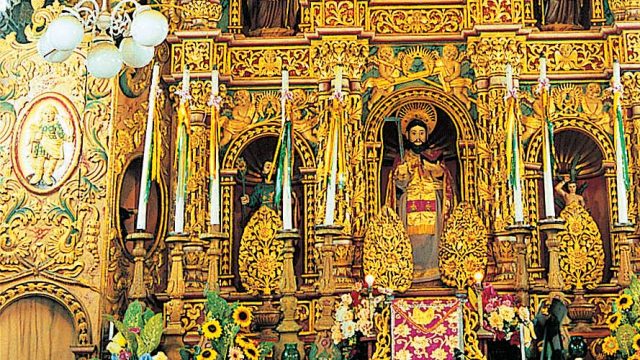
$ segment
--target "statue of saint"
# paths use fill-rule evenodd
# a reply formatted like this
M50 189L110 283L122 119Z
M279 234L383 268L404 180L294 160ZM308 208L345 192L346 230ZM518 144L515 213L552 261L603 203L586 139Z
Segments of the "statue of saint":
M246 6L247 12L244 19L247 21L249 36L261 36L265 37L286 36L293 35L298 22L299 2L296 0L247 0Z
M63 147L64 143L70 141L69 137L65 132L58 118L58 109L53 105L47 105L41 111L40 116L41 122L34 124L31 130L31 139L30 137L32 165L34 172L29 179L29 183L33 185L41 184L45 186L53 186L56 180L53 175L64 158L64 152Z
M577 194L577 182L571 180L569 175L564 175L562 182L558 183L555 187L555 189L562 198L565 204L564 207L566 207L572 203L577 201L584 208L586 204L582 195ZM566 183L568 192L563 190L563 188Z
M267 180L272 168L272 164L270 161L266 161L263 165L261 176L263 181L255 186L251 195L243 194L241 197L241 204L248 206L253 209L256 209L263 205L277 211L277 205L274 203L275 187L273 180L269 181Z
M544 29L553 31L568 30L579 30L583 29L581 22L581 11L583 7L583 0L548 0L545 4L544 14L545 22Z
M427 122L413 118L406 127L405 135L408 141L409 148L401 158L396 159L388 187L387 204L395 209L404 224L412 244L414 264L414 282L421 282L435 280L440 277L438 266L439 241L443 228L445 219L451 208L453 196L452 179L448 170L438 159L442 153L428 148L427 137L435 126L435 121Z

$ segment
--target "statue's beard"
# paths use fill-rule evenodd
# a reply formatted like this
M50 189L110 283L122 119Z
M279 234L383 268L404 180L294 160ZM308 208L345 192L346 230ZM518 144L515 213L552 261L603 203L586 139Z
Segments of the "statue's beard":
M410 141L408 145L410 150L417 154L419 154L427 150L428 146L426 142L420 143L422 144L418 144L411 142Z

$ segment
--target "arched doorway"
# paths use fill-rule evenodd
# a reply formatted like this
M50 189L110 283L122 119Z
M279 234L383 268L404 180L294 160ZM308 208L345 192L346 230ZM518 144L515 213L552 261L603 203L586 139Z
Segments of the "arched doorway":
M0 334L0 359L16 359L71 360L75 358L70 348L75 341L76 333L74 329L74 321L69 312L61 305L55 301L45 297L32 296L20 299L6 307L0 314L0 329L4 329Z

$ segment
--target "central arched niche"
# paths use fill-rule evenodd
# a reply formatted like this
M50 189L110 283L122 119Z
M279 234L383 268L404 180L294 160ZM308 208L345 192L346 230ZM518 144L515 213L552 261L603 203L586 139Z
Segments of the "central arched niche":
M438 160L443 162L451 174L454 194L454 205L460 198L460 189L458 151L457 147L458 137L455 125L448 114L440 108L432 104L420 102L414 102L406 105L394 111L387 117L385 122L382 127L382 132L383 154L381 160L380 188L381 190L381 203L386 204L386 197L389 184L390 174L393 169L394 161L400 156L399 151L399 141L401 138L404 143L404 152L409 151L406 138L398 136L398 132L399 128L395 119L412 118L415 113L426 106L430 106L435 110L436 116L436 122L435 126L428 136L427 143L430 149L443 151Z
M247 206L241 206L241 198L244 192L248 195L252 194L256 185L262 181L261 172L265 161L273 162L278 140L277 136L265 136L248 143L237 159L243 159L246 164L246 171L243 189L242 175L238 172L236 179L234 193L234 205L233 224L233 228L240 230L233 232L234 241L232 259L238 259L240 243L244 229L252 215L258 208L252 209ZM304 204L304 187L302 183L302 175L300 171L302 164L299 152L294 150L294 163L292 181L292 194L295 204L293 208L294 226L300 230L300 239L305 239L305 227L301 223L305 213ZM294 257L295 276L301 277L304 265L303 257L305 250L301 248L304 241L297 242ZM240 285L237 260L235 261L232 269L236 285ZM276 168L273 172L273 182L276 178ZM297 283L301 283L299 278Z

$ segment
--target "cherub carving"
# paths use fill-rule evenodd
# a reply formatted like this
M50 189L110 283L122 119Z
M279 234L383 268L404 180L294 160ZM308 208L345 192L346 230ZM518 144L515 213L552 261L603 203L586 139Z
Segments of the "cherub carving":
M524 128L523 135L523 140L529 139L534 133L540 129L543 119L544 113L543 108L542 97L533 93L535 92L535 87L532 87L531 92L521 91L523 103L530 107L532 110L532 114L527 116L522 116L522 124Z
M265 76L276 76L281 74L282 68L282 59L276 55L275 50L267 49L260 58L258 62L258 75Z
M253 103L251 94L246 90L237 90L233 96L233 103L231 111L231 117L223 116L220 118L222 130L220 142L221 146L223 146L227 144L255 120L256 109Z
M291 103L291 115L294 129L302 135L304 139L313 143L317 143L316 129L319 119L315 106L317 103L317 92L312 92L308 93L300 88L292 90L293 99Z
M581 100L582 113L595 123L605 129L608 133L612 133L611 117L604 109L604 103L602 94L602 90L599 84L595 83L588 83Z
M473 85L471 79L461 77L461 63L465 55L460 53L458 49L455 45L449 44L444 46L441 60L437 62L439 77L445 91L449 92L463 103L468 110L471 106L471 101L467 93L468 89Z
M383 97L389 95L393 90L395 80L400 76L401 62L404 54L402 53L398 54L398 58L394 56L394 51L392 47L387 45L379 47L378 52L371 59L370 69L373 65L377 65L379 76L366 79L363 84L364 88L371 88L371 95L367 105L370 110L375 103Z
M578 62L578 56L577 52L573 49L572 45L568 43L564 43L560 45L558 50L556 50L554 54L555 64L554 70L565 70L565 71L578 69L581 66Z

